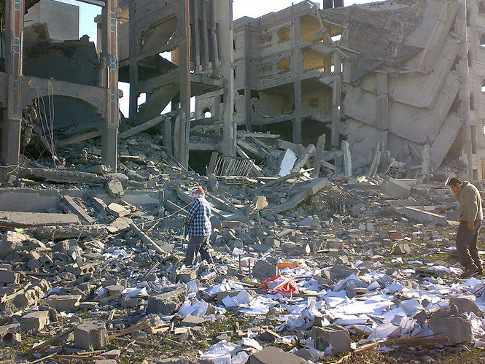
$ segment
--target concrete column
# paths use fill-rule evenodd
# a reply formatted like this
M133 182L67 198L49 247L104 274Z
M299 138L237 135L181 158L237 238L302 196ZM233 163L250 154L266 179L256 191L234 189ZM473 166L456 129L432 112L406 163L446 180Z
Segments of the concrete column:
M208 22L208 9L209 5L207 1L208 0L201 0L202 10L202 37L203 55L202 62L205 69L207 69L208 66L210 61L209 56L209 41L208 37L209 33Z
M222 69L224 77L224 106L223 117L224 123L222 149L222 153L226 156L234 156L236 152L236 135L237 129L234 123L234 63L233 40L233 12L232 10L233 0L217 0L217 8L220 12L219 20L220 22L219 34L221 41L221 51Z
M135 120L138 108L138 95L139 97L138 84L139 79L138 70L138 61L137 57L139 52L138 48L138 44L136 34L136 6L134 1L130 1L129 6L130 19L129 22L129 30L130 34L129 39L129 46L130 84L129 107L129 117L131 120Z
M341 120L342 92L342 69L341 67L342 63L340 55L336 51L333 55L334 75L334 80L332 94L332 130L331 141L333 147L338 148L340 143L341 125L340 126Z
M470 98L470 73L468 56L469 52L469 31L467 21L467 0L459 0L460 9L457 18L458 31L462 39L461 59L459 65L462 86L460 90L461 108L460 112L465 133L464 151L467 159L467 174L471 181L473 178L473 159L471 133Z
M376 107L377 113L377 124L379 128L384 131L384 138L382 141L383 150L387 150L388 140L388 132L390 128L389 91L389 74L384 72L382 73L377 73L377 103Z
M6 85L7 103L7 107L3 114L2 128L1 133L2 137L1 144L1 158L3 163L7 165L15 165L19 163L22 119L22 94L21 79L23 72L22 68L23 58L23 39L24 13L25 5L24 0L5 0L5 27L7 43L6 56L6 71L8 75L8 82Z
M190 60L190 46L191 42L190 31L190 11L189 0L183 0L180 2L179 19L178 23L179 27L178 34L180 34L180 39L178 51L179 61L178 67L179 71L180 99L180 120L175 127L175 134L177 138L175 141L176 145L176 149L175 158L186 168L188 168L190 135L190 109L191 87L190 68L189 70Z
M294 7L292 6L291 14L292 38L292 54L290 63L294 84L294 113L295 117L293 121L293 142L299 144L302 142L302 97L301 76L303 69L303 60L302 49L300 48L301 36L301 26L300 17L294 13Z
M106 41L103 45L103 54L106 58L106 71L107 75L106 82L106 105L105 124L102 137L103 148L103 162L110 170L115 171L117 170L119 113L118 66L118 20L117 16L118 12L118 0L106 0L103 11L106 27L105 26Z
M218 44L217 23L217 15L216 0L210 0L210 5L211 15L210 19L211 41L211 45L213 56L214 63L213 66L215 68L219 67L220 61ZM231 44L231 48L232 50L232 46Z
M193 3L194 4L193 9L193 25L194 33L193 31L194 37L193 39L195 51L195 62L196 70L199 70L201 62L200 39L201 41L200 28L200 0L194 0Z

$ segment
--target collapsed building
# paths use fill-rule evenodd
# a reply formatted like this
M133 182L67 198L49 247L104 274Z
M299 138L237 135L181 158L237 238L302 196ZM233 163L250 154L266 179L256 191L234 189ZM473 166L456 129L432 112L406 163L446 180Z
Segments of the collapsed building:
M245 17L233 21L232 2L226 0L149 2L143 1L83 1L102 7L101 15L96 18L98 33L97 44L85 37L74 39L79 32L79 11L70 5L44 0L23 2L5 1L4 22L4 81L1 161L6 165L18 164L32 133L40 135L40 144L55 158L57 149L101 136L104 165L116 171L118 137L131 128L138 132L158 127L165 152L186 166L216 151L228 157L254 157L251 148L241 151L237 142L241 132L269 132L295 144L319 145L318 153L330 153L324 160L338 162L342 146L352 160L350 172L365 173L369 167L377 168L383 159L399 161L413 171L429 172L459 160L468 166L468 174L475 180L485 179L485 136L483 130L482 86L485 73L481 64L483 45L482 27L485 5L480 1L397 0L344 7L343 1L325 1L322 9L317 3L306 1L256 19ZM130 83L129 119L120 116L118 81Z
M392 1L322 10L316 5L307 1L257 19L247 18L237 19L234 24L235 72L235 118L239 126L277 133L296 143L316 143L320 134L327 134L327 149L338 148L341 140L347 140L351 147L354 169L368 167L379 153L389 150L394 159L421 166L423 158L430 168L439 168L444 162L462 157L472 166L473 178L477 181L485 176L482 164L484 144L482 98L483 72L481 62L483 51L481 25L485 5L478 1L469 1L465 19L465 4L460 1ZM220 109L220 98L216 92L197 99L196 113L199 117L206 112Z

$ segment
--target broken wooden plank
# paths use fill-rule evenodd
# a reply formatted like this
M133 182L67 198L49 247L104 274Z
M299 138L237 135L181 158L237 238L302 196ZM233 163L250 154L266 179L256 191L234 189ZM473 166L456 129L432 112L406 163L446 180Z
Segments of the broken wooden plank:
M105 183L106 179L105 177L102 177L95 174L70 170L57 169L31 168L19 168L19 177L26 178L34 180L47 181L57 183L86 184L93 184L97 185Z
M49 213L14 212L12 211L0 211L0 228L23 228L43 226L63 225L80 224L79 218L75 215L71 214Z
M310 172L314 169L309 169L307 170L301 170L297 172L279 178L275 180L269 182L264 185L264 188L272 187L285 182L292 179L295 179L306 173Z
M165 118L161 116L159 116L155 118L136 126L119 134L119 138L122 139L126 139L133 136L150 129L162 123L162 121L166 119Z
M83 221L89 224L93 224L95 223L95 219L90 216L84 208L77 203L73 197L67 195L63 195L65 196L62 196L63 200L66 205L67 209L72 213L76 215Z
M63 147L76 144L99 137L102 135L102 132L98 130L93 130L95 131L90 131L82 134L76 135L73 136L63 140L57 142L57 146L62 147Z
M305 186L303 191L297 193L289 198L283 203L279 205L271 207L263 212L281 213L295 208L307 199L321 191L324 188L329 185L330 182L325 178L321 178L314 180L306 186Z
M153 248L158 252L163 255L165 255L170 252L163 249L149 237L139 228L132 222L130 225L132 229L147 246Z

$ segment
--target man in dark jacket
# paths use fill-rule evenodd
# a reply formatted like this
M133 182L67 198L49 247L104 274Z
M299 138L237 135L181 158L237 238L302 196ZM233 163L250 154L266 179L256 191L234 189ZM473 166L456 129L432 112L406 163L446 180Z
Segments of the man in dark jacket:
M478 239L483 219L482 204L480 193L476 187L467 181L462 181L455 177L448 179L446 184L451 190L459 203L459 219L460 223L456 238L456 245L458 257L465 270L461 278L466 278L483 274L482 266L477 247Z
M203 261L206 260L209 264L213 264L213 260L209 250L210 245L209 241L212 230L211 222L210 219L212 215L210 204L205 197L205 190L201 187L197 187L192 192L193 201L188 213L186 224L186 232L189 237L189 242L186 254L185 264L188 268L196 262L199 252Z

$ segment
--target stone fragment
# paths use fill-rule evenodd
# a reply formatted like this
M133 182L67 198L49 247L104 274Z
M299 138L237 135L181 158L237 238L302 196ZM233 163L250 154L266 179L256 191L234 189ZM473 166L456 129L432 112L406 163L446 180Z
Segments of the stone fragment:
M249 364L305 364L306 360L302 358L292 354L285 352L279 348L273 347L268 347L263 350L257 353L252 355L249 360Z
M317 350L324 351L331 345L333 354L344 353L351 351L351 339L348 330L343 327L334 325L335 326L317 327L313 327L311 331L311 336L315 342L315 346Z
M429 321L430 326L434 334L438 336L444 336L448 338L448 345L455 345L465 343L470 343L473 338L471 323L464 318L457 316L449 316L443 315L443 313L438 311L432 315Z
M71 312L78 308L80 299L82 298L81 295L52 295L46 298L46 303L51 307L55 309L60 312Z
M478 317L483 317L484 315L482 311L480 309L476 304L475 302L468 298L464 297L452 297L449 301L450 306L451 305L455 305L457 307L458 313L468 313L472 312Z
M113 178L108 181L106 185L106 189L109 195L114 198L118 198L122 196L124 196L124 190L121 182L117 179Z
M186 293L185 287L180 287L172 291L149 297L146 312L149 313L167 315L173 315L180 308L184 301Z
M77 326L74 331L74 337L75 347L87 350L98 350L102 349L107 346L107 342L108 336L106 327L103 322L93 321L87 321Z
M326 278L334 282L336 282L346 278L353 274L357 272L357 271L350 268L344 265L340 264L337 264L332 267L331 268L324 271L324 274Z
M115 219L111 224L107 226L107 230L112 234L115 234L123 232L130 230L132 221L130 218L124 217L120 217L116 219Z
M94 363L95 364L117 364L118 362L116 360L112 359L103 359L99 360L95 360Z
M107 290L107 297L111 299L113 299L121 297L121 293L123 292L125 288L123 286L119 285L111 285L104 288Z
M412 253L412 249L410 244L404 241L400 241L400 242L395 243L392 248L392 254L395 255L408 255Z
M277 270L275 265L262 260L258 260L252 268L252 273L254 277L260 280L264 280L265 279L276 275L277 271Z
M6 257L21 247L24 241L30 240L30 237L24 234L17 232L12 231L8 231L7 233L0 235L0 258Z
M199 326L206 322L207 320L201 317L189 315L183 319L181 323L183 326L190 327Z
M112 203L108 205L108 211L110 212L119 218L121 217L125 217L131 214L131 210L119 204L115 203Z
M49 323L49 311L37 311L26 314L20 320L21 327L22 331L24 331L36 334L44 329Z
M194 269L186 268L181 270L180 270L177 275L177 280L178 282L187 283L197 278L197 271Z

